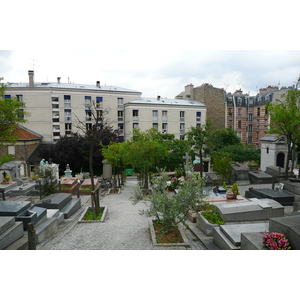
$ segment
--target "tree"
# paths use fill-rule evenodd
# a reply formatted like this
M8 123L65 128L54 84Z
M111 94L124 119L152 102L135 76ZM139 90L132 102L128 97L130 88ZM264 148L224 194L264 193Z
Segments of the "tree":
M123 173L126 168L127 162L126 164L125 153L125 144L123 143L112 143L107 146L105 146L102 150L102 152L105 158L112 166L114 177L116 182L116 175L118 175L118 180L120 183L119 176L121 173L121 184L123 184ZM116 183L115 186L116 188Z
M285 169L285 179L288 179L289 164L289 160L294 155L291 155L295 152L296 146L300 140L300 90L289 90L286 94L282 96L282 99L276 99L274 103L269 103L266 108L267 112L270 117L270 128L268 132L272 134L275 134L284 136L288 147L288 151ZM294 158L292 161L294 162Z
M237 136L236 131L234 131L231 127L227 127L227 128L212 131L209 140L209 144L213 151L217 151L227 146L240 145L241 145L241 139Z
M207 145L209 134L210 129L211 131L211 124L208 120L205 125L195 127L191 127L187 133L185 135L187 136L187 140L190 147L198 154L200 159L200 163L203 165L203 157L207 151L208 150ZM201 179L203 176L203 167L202 168L201 166L200 171Z
M0 77L0 145L3 145L3 142L7 142L13 144L16 142L17 137L15 133L14 133L20 123L25 123L26 121L25 116L29 115L28 113L23 111L26 105L22 102L18 102L17 98L5 98L6 85L2 82L3 78Z
M77 128L83 132L85 140L88 143L89 151L88 157L89 169L91 180L92 190L95 191L94 177L93 160L94 152L96 147L101 147L101 143L95 143L99 141L98 137L101 137L103 140L103 144L109 143L103 131L109 131L109 132L113 131L112 127L108 126L106 118L108 111L97 110L95 102L91 102L91 104L88 108L92 123L87 123L82 121L76 116L77 122ZM92 192L92 201L95 207L95 214L99 216L100 210L100 203L99 198ZM115 131L115 139L117 139L117 131Z
M215 156L214 158L213 169L216 174L221 177L220 181L220 185L223 182L228 182L228 181L231 177L233 169L232 164L231 165L232 160L228 153L224 153L221 155Z
M140 212L150 217L154 217L158 223L162 225L162 233L165 234L169 233L172 226L176 226L181 222L185 221L190 211L196 211L198 205L202 204L204 199L207 195L204 191L205 184L203 179L199 178L199 174L191 173L185 181L184 181L179 189L177 194L167 192L167 181L169 180L169 176L164 172L162 172L159 177L156 178L153 183L153 193L145 198L139 186L136 187L132 198L134 205L144 199L149 206L148 209Z
M131 139L126 143L125 147L126 158L128 162L132 165L134 169L138 170L142 175L143 189L148 190L149 187L148 182L148 174L150 169L160 163L161 160L169 156L169 152L165 145L157 140L157 136L155 134L155 130L150 129L144 132L139 130L135 130Z

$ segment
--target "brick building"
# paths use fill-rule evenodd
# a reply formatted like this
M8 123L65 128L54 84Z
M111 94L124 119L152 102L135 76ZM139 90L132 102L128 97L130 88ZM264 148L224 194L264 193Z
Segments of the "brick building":
M206 114L207 119L211 121L214 129L224 129L226 126L226 92L222 89L213 87L211 84L205 83L198 87L194 87L193 84L190 84L185 87L185 90L175 97L176 99L193 100L197 101L206 105L207 109L207 116Z
M43 137L40 135L22 126L19 126L16 131L18 137L16 143L12 145L13 144L7 144L4 142L2 147L0 147L0 157L5 154L9 154L15 157L15 162L19 163L21 167L20 172L20 176L25 177L32 176L34 172L34 167L36 166L31 166L28 159L29 157L36 149L40 144Z
M253 145L260 149L261 144L260 139L265 136L269 127L269 119L266 113L265 107L267 103L281 98L290 88L283 87L279 90L277 86L269 86L266 88L262 88L256 96L250 96L247 94L243 94L242 90L237 90L234 94L229 93L226 95L227 109L227 127L232 127L237 133L244 145Z

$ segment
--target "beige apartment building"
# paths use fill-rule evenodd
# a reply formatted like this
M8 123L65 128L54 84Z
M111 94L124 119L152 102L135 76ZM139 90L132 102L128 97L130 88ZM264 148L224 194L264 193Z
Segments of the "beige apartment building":
M150 128L155 128L160 132L165 133L174 134L176 139L184 139L184 134L190 129L188 128L199 126L205 124L206 118L206 106L202 103L193 100L163 99L159 96L156 98L145 98L134 100L125 104L124 103L125 111L125 140L131 137L134 128L144 131Z
M96 110L100 114L104 111L108 111L106 117L109 125L119 130L119 137L120 141L125 141L132 136L133 128L139 128L143 131L154 127L163 132L174 134L176 138L183 138L183 134L192 126L196 126L205 123L206 117L206 105L189 99L185 100L173 99L158 99L142 98L142 93L138 91L112 86L101 85L100 81L96 81L95 85L91 85L70 83L62 83L60 77L57 77L57 82L35 82L34 77L34 71L28 71L29 78L27 83L13 83L8 85L5 98L17 97L19 101L24 102L26 106L25 110L31 114L24 126L29 129L43 136L43 143L49 143L56 142L61 136L68 135L78 131L78 120L85 123L87 127L92 124L92 120L90 108L93 102L96 106Z

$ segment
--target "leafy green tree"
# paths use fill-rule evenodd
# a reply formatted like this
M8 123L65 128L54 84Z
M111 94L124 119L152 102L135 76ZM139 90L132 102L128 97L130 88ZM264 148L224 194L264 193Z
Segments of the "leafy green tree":
M270 117L270 128L269 133L274 134L281 135L285 137L288 149L287 159L285 169L285 179L288 180L289 161L292 157L296 146L300 140L300 90L289 90L286 94L282 96L282 99L277 99L272 103L267 104L267 112Z
M150 217L154 217L158 223L162 225L162 233L165 234L169 233L172 226L176 226L181 222L185 221L190 211L195 211L198 205L202 204L204 199L207 195L204 190L204 180L199 177L199 174L192 173L184 182L176 194L172 193L172 194L167 191L167 183L169 179L168 175L163 172L153 181L153 193L145 198L139 186L136 187L132 198L134 205L142 200L144 200L148 205L148 209L140 212Z
M151 129L143 132L139 130L135 130L131 139L126 142L125 149L125 154L127 162L132 165L134 169L142 174L143 185L143 189L148 190L149 186L148 182L149 180L148 178L149 170L158 164L169 155L169 151L163 143L159 142L155 133L155 130Z
M15 159L14 156L7 154L5 154L1 156L0 159L0 166L6 163L14 160Z
M220 184L221 186L222 182L228 182L231 177L233 169L232 164L231 165L232 160L228 153L224 153L221 155L215 156L214 158L213 169L216 174L220 177Z
M22 102L20 102L15 98L5 98L5 93L7 86L2 82L3 78L0 78L0 145L3 145L4 142L7 142L13 144L16 142L17 137L15 131L20 123L25 123L26 121L25 116L29 115L28 113L23 111L26 105Z
M209 138L209 144L211 147L213 151L217 151L224 148L224 147L236 145L242 145L241 143L241 139L237 136L236 131L234 131L231 127L227 127L227 128L212 131Z
M193 150L195 152L199 155L200 160L201 164L203 163L203 159L204 155L208 152L208 148L207 146L209 139L209 133L211 129L211 124L208 120L205 125L195 127L191 127L187 133L185 134L187 137L188 144ZM203 176L203 169L201 166L200 170L200 174L202 178Z

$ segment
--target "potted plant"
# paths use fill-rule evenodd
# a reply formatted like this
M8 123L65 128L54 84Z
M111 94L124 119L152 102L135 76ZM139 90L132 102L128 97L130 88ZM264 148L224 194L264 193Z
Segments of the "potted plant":
M238 185L237 183L234 183L229 193L228 191L226 194L226 198L229 199L236 199L237 195L240 195Z

